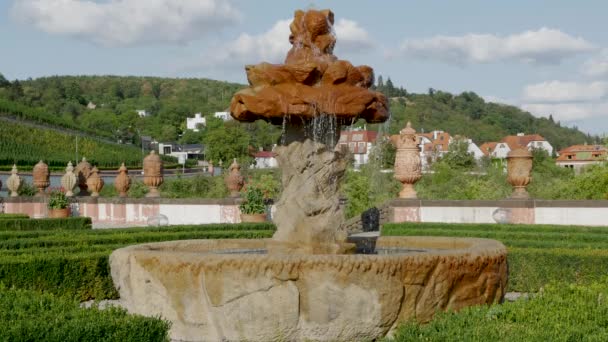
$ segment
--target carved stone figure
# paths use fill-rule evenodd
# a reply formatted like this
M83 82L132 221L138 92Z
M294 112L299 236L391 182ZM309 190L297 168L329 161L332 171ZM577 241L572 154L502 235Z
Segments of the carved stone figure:
M33 184L38 190L37 196L45 196L44 190L50 185L50 176L49 172L48 165L41 160L33 167Z
M531 152L524 148L519 148L509 152L507 156L507 181L513 186L513 192L510 198L521 199L529 198L529 194L526 189L531 180L531 174L533 162L533 157Z
M397 149L395 158L394 171L394 178L403 183L403 189L399 193L399 198L417 198L416 192L413 185L421 178L421 167L420 150L415 130L411 126L409 121L405 128L401 130L399 135L394 135L390 137L392 143Z
M229 167L229 171L225 177L225 182L226 186L230 192L230 197L239 197L241 188L242 189L244 182L243 178L240 172L241 167L237 162L235 157L232 164Z
M144 184L149 187L149 191L146 195L146 197L160 197L160 193L157 188L163 183L163 164L161 159L159 155L153 150L152 150L149 155L145 157L143 161L144 177Z
M77 178L78 186L80 190L79 192L79 196L88 196L89 194L87 188L87 180L91 173L91 168L92 168L91 164L87 162L84 156L81 161L75 168L74 172Z
M21 177L17 174L18 172L16 164L14 164L11 171L11 175L7 180L7 188L9 189L11 198L12 197L17 197L19 191L23 185L23 181Z
M245 66L250 87L237 92L232 99L230 108L231 114L236 120L249 122L261 119L280 125L286 116L293 115L303 118L311 119L322 113L327 113L335 116L339 122L349 123L356 118L362 118L371 123L383 122L389 117L386 97L378 92L367 90L374 82L373 68L366 66L353 66L350 62L338 59L333 54L336 38L332 31L335 15L329 10L310 10L305 12L298 9L290 26L291 34L288 38L292 46L283 65L265 63Z
M65 196L67 197L71 197L74 195L73 191L77 183L77 178L73 171L74 169L73 165L72 164L70 160L65 170L67 172L62 176L61 180L61 184L63 188L65 191Z
M91 197L98 197L100 192L104 185L104 183L103 179L99 176L97 167L93 167L93 168L90 175L87 180L87 186L88 188L91 192Z
M118 169L119 173L116 178L114 182L115 189L116 189L119 194L119 197L126 197L131 185L131 179L128 175L128 171L124 163L122 163L121 167Z

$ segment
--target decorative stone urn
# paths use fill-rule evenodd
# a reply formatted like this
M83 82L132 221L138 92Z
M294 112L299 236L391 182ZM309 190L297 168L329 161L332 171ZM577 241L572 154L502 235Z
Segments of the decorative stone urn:
M225 178L225 182L226 186L230 192L231 197L240 197L240 191L244 184L244 180L240 172L240 166L235 157L233 161L229 168L229 172Z
M417 198L416 192L413 185L422 177L421 170L420 148L419 148L415 130L411 127L411 123L408 121L406 127L400 131L399 135L394 135L390 137L391 143L397 148L394 166L394 178L403 183L403 188L399 193L399 198L408 198L413 199Z
M152 150L149 155L145 157L143 161L144 177L144 183L149 189L149 191L146 195L146 197L160 197L160 193L157 188L163 183L163 164L161 159L159 155L153 150Z
M519 148L509 152L507 156L507 181L513 186L513 192L510 198L519 199L524 199L529 198L529 194L526 189L531 180L531 173L533 162L533 157L531 152L524 148Z
M115 189L116 189L119 194L119 197L126 197L131 185L131 179L128 175L128 171L124 163L122 163L121 167L118 169L119 173L116 178L114 182Z
M214 168L213 161L210 160L209 163L208 167L208 171L211 175L212 177L214 174Z
M33 184L38 190L37 196L45 196L44 190L50 185L50 176L49 172L48 165L41 160L34 166L33 173Z
M74 169L73 165L72 164L70 160L65 170L67 172L62 176L61 180L61 184L63 188L65 191L65 195L66 197L70 197L74 196L74 195L73 191L77 183L77 178L73 171Z
M85 196L89 195L87 188L87 180L90 175L92 166L85 160L87 159L83 157L81 162L77 164L76 168L75 168L74 172L77 178L77 183L80 190L79 192L79 196Z
M97 168L95 167L94 166L89 177L88 178L86 183L88 188L91 192L91 197L98 197L100 192L104 185L104 183L103 179L99 176L98 172L99 172Z
M23 181L20 176L17 175L18 171L16 165L17 164L14 164L11 171L11 175L7 180L7 188L9 189L10 193L10 197L16 197L19 195L18 192L22 186L23 185Z

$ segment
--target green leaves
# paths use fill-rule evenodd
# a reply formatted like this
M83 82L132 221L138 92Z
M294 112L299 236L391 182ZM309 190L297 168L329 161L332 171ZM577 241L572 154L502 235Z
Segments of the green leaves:
M248 184L245 189L243 199L243 203L239 207L243 214L262 214L266 212L266 206L264 202L264 192L259 188L252 184Z

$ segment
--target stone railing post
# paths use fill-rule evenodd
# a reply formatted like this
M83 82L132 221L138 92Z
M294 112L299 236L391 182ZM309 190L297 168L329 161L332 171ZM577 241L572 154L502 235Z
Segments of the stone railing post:
M158 188L163 182L163 164L161 159L159 155L153 150L152 150L149 155L144 158L143 162L144 180L144 184L149 187L149 191L146 195L146 197L160 197L160 193Z
M405 128L400 131L399 135L394 135L390 137L391 142L397 149L395 158L394 169L394 178L403 183L403 189L399 193L399 198L409 198L414 199L418 197L413 185L422 177L421 170L421 166L420 151L416 135L416 131L411 127L411 123L409 121Z
M531 180L531 174L533 162L533 157L531 152L523 148L519 148L509 152L507 156L507 181L513 186L513 192L510 198L519 199L524 199L529 198L529 194L526 189Z

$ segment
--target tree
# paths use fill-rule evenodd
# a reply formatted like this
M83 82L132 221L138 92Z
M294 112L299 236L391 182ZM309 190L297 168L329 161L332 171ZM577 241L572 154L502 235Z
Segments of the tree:
M456 138L453 142L449 144L449 151L441 158L441 162L446 164L455 169L462 169L471 170L476 164L473 154L468 152L468 142L464 139L460 139Z
M0 75L0 88L4 88L10 86L11 82L7 80L1 72Z
M248 149L250 141L250 137L244 129L243 125L232 121L221 125L220 127L214 128L207 127L203 140L206 148L206 155L207 159L217 162L221 160L226 163L235 158L242 160L247 159L247 166L249 163Z

